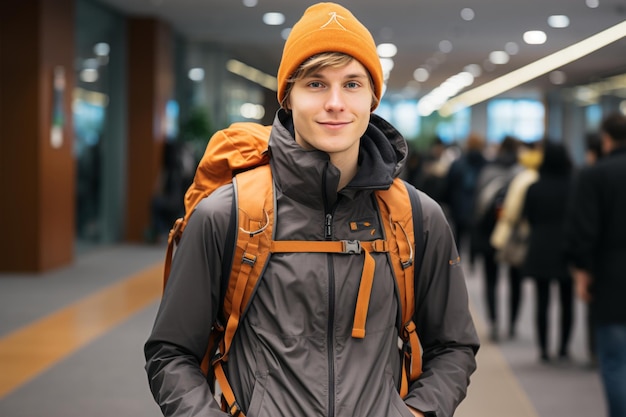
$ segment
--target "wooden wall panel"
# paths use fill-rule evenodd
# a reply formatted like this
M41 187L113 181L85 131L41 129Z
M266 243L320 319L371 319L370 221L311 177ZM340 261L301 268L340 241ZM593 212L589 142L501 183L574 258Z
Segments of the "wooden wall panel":
M142 242L145 238L145 233L150 223L150 205L154 192L161 164L161 156L165 139L164 121L166 101L173 95L172 37L170 28L163 23L150 18L134 18L129 20L128 61L128 172L126 238L130 242Z
M71 102L74 44L73 34L74 22L74 2L70 0L24 0L19 2L2 2L0 10L0 115L0 218L3 222L3 237L0 244L0 271L43 271L68 264L73 260L74 218L74 179L72 150ZM49 140L52 109L52 70L58 66L65 67L66 85L62 105L65 115L64 142L61 147L53 149Z

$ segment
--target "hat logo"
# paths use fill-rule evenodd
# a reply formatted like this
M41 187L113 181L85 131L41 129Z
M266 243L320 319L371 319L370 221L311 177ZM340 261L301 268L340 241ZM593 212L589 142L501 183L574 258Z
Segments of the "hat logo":
M340 19L344 19L345 21L345 17L342 16L337 14L337 12L331 12L327 14L330 16L330 17L328 21L323 25L319 28L322 29L328 26L332 23L334 22L335 23L344 30L348 30L337 20Z

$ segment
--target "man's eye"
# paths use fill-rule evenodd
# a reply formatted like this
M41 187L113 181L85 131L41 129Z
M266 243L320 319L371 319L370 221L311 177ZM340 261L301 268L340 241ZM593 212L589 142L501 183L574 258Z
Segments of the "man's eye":
M360 86L359 83L355 82L348 82L346 85L346 87L351 89L356 88L358 88Z
M309 83L308 86L314 88L319 88L323 86L322 83L315 81L313 81Z

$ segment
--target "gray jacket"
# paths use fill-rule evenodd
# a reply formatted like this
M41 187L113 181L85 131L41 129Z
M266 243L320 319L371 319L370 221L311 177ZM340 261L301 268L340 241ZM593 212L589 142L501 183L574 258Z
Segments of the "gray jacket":
M385 254L374 254L376 268L364 339L350 337L363 260L362 256L335 254L289 253L272 256L233 341L226 372L237 399L247 417L312 416L412 417L405 403L437 417L449 417L465 395L470 376L475 369L475 355L479 344L470 314L464 277L450 229L438 204L421 192L425 246L423 266L415 284L416 302L415 321L423 348L423 373L404 400L397 394L401 368L397 340L398 305L392 269ZM219 305L221 262L234 188L227 184L202 201L192 215L174 257L169 281L151 334L145 346L146 368L152 392L165 416L224 416L198 366L205 352L209 333ZM276 198L275 240L324 240L328 232L333 240L349 239L370 240L384 238L372 191L387 188L402 169L407 153L407 143L395 129L375 114L362 140L358 174L345 189L336 192L340 174L324 152L305 150L295 143L291 118L282 109L275 119L269 143ZM350 229L350 222L358 222L357 230Z

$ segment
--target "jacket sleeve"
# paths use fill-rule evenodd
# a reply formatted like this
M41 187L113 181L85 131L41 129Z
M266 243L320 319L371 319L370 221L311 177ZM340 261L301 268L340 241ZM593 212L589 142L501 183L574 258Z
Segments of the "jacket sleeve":
M452 233L440 205L420 191L423 213L424 235L424 254L422 267L415 284L415 314L414 319L423 350L422 376L411 384L409 393L405 399L406 404L423 412L428 416L451 417L459 404L465 398L471 374L476 370L475 356L479 347L479 341L469 309L468 296L464 275Z
M201 369L200 364L207 348L210 331L216 315L219 303L221 274L221 257L226 236L232 198L232 187L227 186L217 190L207 198L200 202L191 216L173 258L171 272L160 304L152 331L144 347L145 365L151 391L164 416L171 417L184 416L188 417L197 416L211 417L226 416L221 410Z

